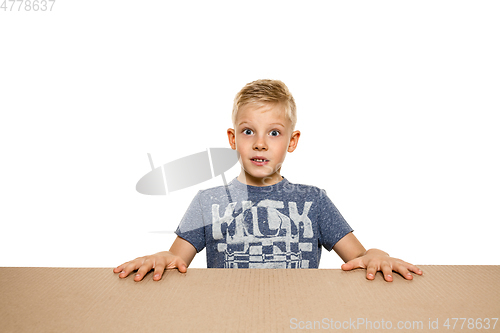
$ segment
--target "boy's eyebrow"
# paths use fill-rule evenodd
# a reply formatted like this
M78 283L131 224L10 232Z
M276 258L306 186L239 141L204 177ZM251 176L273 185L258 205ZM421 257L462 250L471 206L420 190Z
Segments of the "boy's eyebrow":
M285 127L283 124L279 123L272 123L268 125L279 125L283 127ZM246 121L239 123L238 126L242 126L240 125L245 124L249 122L244 122Z

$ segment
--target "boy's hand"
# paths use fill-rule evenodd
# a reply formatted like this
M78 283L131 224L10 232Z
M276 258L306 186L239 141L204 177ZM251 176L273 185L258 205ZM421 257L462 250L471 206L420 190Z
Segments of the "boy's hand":
M131 261L125 263L117 267L112 271L115 273L120 273L119 278L126 278L132 271L137 270L134 280L139 281L152 269L154 269L154 275L153 280L157 281L160 280L165 269L178 268L179 272L185 273L187 270L187 264L182 258L168 251L164 251L156 254L137 258Z
M365 268L367 271L367 279L373 280L377 271L381 271L383 274L386 281L390 282L393 280L392 275L392 271L398 272L406 279L411 280L413 277L410 272L411 271L417 274L421 275L422 271L417 267L402 260L393 258L383 251L375 249L367 250L364 255L351 260L342 265L342 269L346 271L358 268Z

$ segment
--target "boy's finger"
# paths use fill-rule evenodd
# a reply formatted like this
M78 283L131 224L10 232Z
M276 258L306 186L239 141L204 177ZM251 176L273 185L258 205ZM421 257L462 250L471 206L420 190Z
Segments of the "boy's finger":
M134 263L136 261L132 261L119 266L122 270L119 275L120 278L124 278L128 276L130 273L131 272L137 268Z
M344 263L341 267L342 269L348 271L346 270L351 270L357 268L363 268L361 258L356 258Z
M384 278L387 282L391 282L393 281L392 274L392 269L388 262L382 262L381 266L381 270L384 276Z
M422 271L417 267L411 264L408 264L410 265L406 268L417 274L421 275L422 273Z
M115 273L119 273L123 271L127 265L133 264L133 261L129 261L127 262L126 262L120 265L113 269L113 270Z
M376 265L374 264L369 264L367 268L367 279L372 280L375 278L375 275L378 270Z
M176 265L173 267L177 267L178 270L182 273L186 273L187 269L187 264L179 257L177 258L176 259L174 263Z
M409 280L413 279L413 277L407 268L402 264L401 264L397 266L397 272L399 272L404 278Z
M144 262L139 268L134 278L135 281L140 281L153 267L153 262L150 260L145 260Z
M116 267L116 268L113 269L114 274L115 273L119 273L123 271L123 267L128 263L125 263L121 265Z
M157 281L161 279L162 276L165 269L165 265L158 262L154 269L154 273L153 280Z

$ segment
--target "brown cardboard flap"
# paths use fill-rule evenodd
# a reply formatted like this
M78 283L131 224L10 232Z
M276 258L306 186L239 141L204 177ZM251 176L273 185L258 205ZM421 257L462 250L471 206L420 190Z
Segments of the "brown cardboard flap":
M500 331L500 324L492 318L500 318L500 266L419 266L425 274L406 280L394 272L394 282L385 282L380 272L374 281L366 280L364 270L345 271L325 269L284 270L262 269L190 269L184 274L174 270L166 271L161 281L153 281L151 272L141 282L135 282L132 275L122 280L108 268L0 268L0 332L272 332L305 331L345 331L394 331L445 332Z

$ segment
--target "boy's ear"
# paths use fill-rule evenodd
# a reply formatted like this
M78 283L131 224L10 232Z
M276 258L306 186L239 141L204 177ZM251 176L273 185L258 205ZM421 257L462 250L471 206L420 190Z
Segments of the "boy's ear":
M290 137L290 142L288 148L288 152L292 152L296 149L300 135L302 134L298 130L293 132L291 138Z
M227 131L227 132L229 143L232 149L234 150L236 149L235 144L235 133L234 129L230 128Z

